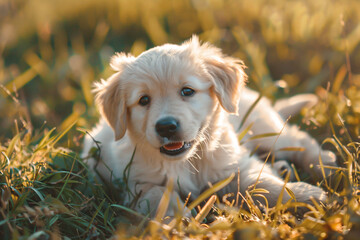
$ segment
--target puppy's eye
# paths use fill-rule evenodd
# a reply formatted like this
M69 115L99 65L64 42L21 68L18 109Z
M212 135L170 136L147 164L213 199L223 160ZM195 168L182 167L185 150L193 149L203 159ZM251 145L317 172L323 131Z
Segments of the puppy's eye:
M146 95L145 95L140 98L138 103L140 104L138 105L144 106L148 105L150 102L150 97Z
M181 95L186 97L191 96L195 93L195 90L192 89L187 87L183 87L185 88L182 88L181 93Z

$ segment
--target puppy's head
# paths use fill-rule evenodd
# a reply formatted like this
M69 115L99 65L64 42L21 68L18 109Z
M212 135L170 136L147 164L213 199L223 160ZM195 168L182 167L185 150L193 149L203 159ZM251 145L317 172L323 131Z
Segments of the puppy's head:
M237 113L237 109L239 97L239 91L246 79L242 63L237 60L223 55L219 49L207 44L200 44L197 36L181 45L172 45L168 44L148 50L136 58L130 55L118 54L112 58L111 65L117 72L107 80L96 84L96 100L102 114L114 131L116 140L122 139L126 131L134 143L151 157L159 157L169 159L187 159L193 155L199 143L205 141L211 135L210 126L216 111L223 109L230 113Z

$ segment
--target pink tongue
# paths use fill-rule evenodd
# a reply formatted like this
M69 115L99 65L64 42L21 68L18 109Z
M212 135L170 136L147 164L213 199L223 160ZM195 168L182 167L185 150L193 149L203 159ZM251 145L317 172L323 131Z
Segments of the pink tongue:
M176 143L172 143L165 145L164 144L164 148L167 150L174 150L179 149L183 146L183 142L174 142Z

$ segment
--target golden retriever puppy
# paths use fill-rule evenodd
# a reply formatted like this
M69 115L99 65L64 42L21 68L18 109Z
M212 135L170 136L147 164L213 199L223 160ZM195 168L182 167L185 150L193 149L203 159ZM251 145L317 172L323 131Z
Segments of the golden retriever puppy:
M163 194L168 180L173 179L175 183L171 203L167 215L174 215L174 206L191 192L191 196L195 198L211 183L215 183L240 171L240 191L243 192L256 183L256 187L266 189L269 193L264 193L270 206L275 205L285 183L278 173L288 166L283 162L274 169L255 156L250 156L251 151L257 146L261 149L273 151L278 159L286 159L316 176L322 176L319 166L319 153L325 165L335 165L335 157L333 153L321 150L318 144L307 134L301 131L295 126L287 126L279 112L283 115L297 111L309 98L292 98L278 106L276 112L267 99L260 100L238 132L252 124L251 129L244 138L245 144L239 145L237 131L243 117L258 97L257 93L244 87L246 78L241 61L224 55L221 50L207 43L201 44L196 36L181 45L168 44L150 49L137 57L121 53L114 56L111 61L111 66L116 72L110 78L95 85L96 101L103 118L95 129L86 137L83 156L87 156L90 149L95 146L94 139L99 143L101 150L101 161L89 159L89 166L97 171L107 183L123 176L126 168L129 192L126 202L132 202L134 195L139 194L134 208L138 211L153 216ZM290 182L285 185L295 194L296 201L309 202L311 197L318 200L324 200L325 194L321 188L302 182ZM237 193L238 185L236 179L219 193ZM263 138L251 138L251 134L256 135L264 133L277 133L280 135ZM280 151L287 147L302 147L305 151ZM282 202L292 199L285 190Z

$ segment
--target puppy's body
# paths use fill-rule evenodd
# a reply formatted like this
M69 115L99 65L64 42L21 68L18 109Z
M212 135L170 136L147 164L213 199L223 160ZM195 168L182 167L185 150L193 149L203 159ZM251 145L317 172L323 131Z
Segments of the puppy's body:
M136 58L120 54L112 60L112 67L119 72L97 86L97 101L104 118L90 135L101 144L101 161L97 164L94 159L89 159L89 166L96 169L105 181L111 182L116 178L122 178L126 168L130 165L128 181L129 188L132 193L141 193L135 208L143 213L154 212L163 194L167 181L171 178L175 181L172 202L176 206L176 198L183 199L190 191L194 199L211 183L215 183L240 170L240 189L243 193L250 186L257 182L257 188L264 188L270 192L265 194L270 206L274 206L283 187L284 183L275 170L266 165L255 156L250 157L251 150L258 145L265 150L273 149L278 158L291 160L299 167L310 171L309 164L318 165L319 152L325 164L335 165L335 159L332 153L322 151L317 143L305 133L300 131L295 127L287 127L281 117L271 106L268 100L262 99L253 110L241 130L252 124L251 133L255 135L267 133L281 133L280 137L276 136L248 141L243 146L239 145L236 133L242 119L250 107L257 99L257 93L242 87L245 76L241 63L234 59L224 56L219 49L206 44L200 45L196 37L182 45L166 45L149 50ZM311 197L323 201L324 193L320 188L301 182L295 182L286 184L294 193L298 201L310 202ZM235 180L223 189L221 193L236 192L238 187ZM85 139L84 156L95 145L91 137ZM302 152L276 151L288 147L303 147L307 149ZM284 193L283 202L289 201L290 196ZM319 175L321 169L314 167L315 176ZM169 207L168 214L173 215L173 208ZM128 202L132 201L132 196L128 195ZM232 112L239 116L230 116ZM250 137L250 131L244 139Z

